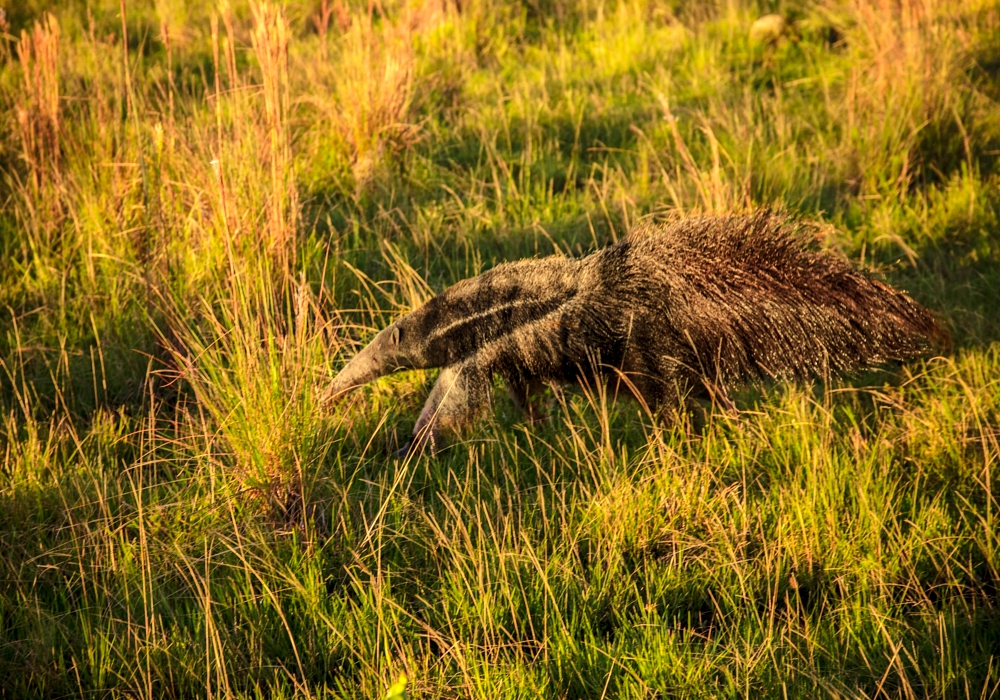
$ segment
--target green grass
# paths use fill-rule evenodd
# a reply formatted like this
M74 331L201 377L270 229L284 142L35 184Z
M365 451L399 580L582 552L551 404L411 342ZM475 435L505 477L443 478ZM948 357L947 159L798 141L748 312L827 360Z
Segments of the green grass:
M0 697L381 698L404 672L410 697L684 697L991 698L1000 690L1000 310L1000 5L990 0L646 2L374 3L289 2L280 13L235 1L228 6L174 1L94 2L8 2L0 65ZM437 457L389 458L410 431L433 376L417 372L384 378L327 413L317 391L376 329L450 284L506 260L553 253L584 254L622 236L637 220L766 207L820 222L821 245L838 250L937 310L955 340L945 356L826 383L748 387L738 398L739 416L708 409L703 426L660 426L632 404L576 388L552 396L547 418L529 427L500 393L491 416ZM751 42L750 23L770 11L786 17L787 33L774 45Z

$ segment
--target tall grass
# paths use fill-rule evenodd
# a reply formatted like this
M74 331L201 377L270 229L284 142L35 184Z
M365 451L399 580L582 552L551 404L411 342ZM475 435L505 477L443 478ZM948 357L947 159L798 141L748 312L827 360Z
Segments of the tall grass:
M684 5L656 2L250 3L108 3L12 7L0 68L4 205L0 216L0 697L382 697L405 673L409 697L992 697L1000 687L996 469L1000 446L997 117L1000 8L983 1ZM521 424L501 391L488 418L436 457L390 458L413 424L431 377L422 371L383 378L329 412L317 400L331 373L382 326L455 281L509 259L554 253L581 254L619 237L639 219L749 210L762 205L823 221L820 244L838 249L940 312L957 343L947 356L826 383L746 387L735 415L706 407L704 419L664 426L597 387L553 389L540 422ZM769 43L751 40L750 25L765 11L784 12L785 32Z
M252 3L255 25L251 35L254 52L261 69L265 121L270 148L269 153L271 188L267 217L271 254L277 256L285 265L296 226L298 205L295 185L291 150L287 125L291 101L288 71L288 54L289 28L281 10L263 3Z
M52 238L54 229L63 212L59 192L61 185L60 111L59 105L59 26L54 16L50 14L32 27L31 32L22 29L16 52L22 67L23 83L16 92L14 108L18 127L21 155L27 166L25 180L18 184L26 196L22 196L28 224L34 231L27 238L37 250L44 250L58 244Z
M15 107L23 156L28 166L33 199L41 199L42 186L52 187L57 177L60 157L59 124L59 26L54 16L48 14L43 21L36 23L30 32L23 29L17 47L17 54L22 66L24 81L23 90Z
M316 136L325 141L333 140L338 150L345 190L359 196L378 178L388 176L393 165L402 168L401 158L419 140L420 130L412 116L415 62L412 40L414 27L403 19L376 18L375 7L370 6L367 13L343 14L338 19L336 40L329 39L326 28L318 32L321 52L325 56L331 43L335 45L336 62L317 64L304 56L299 68L305 79L306 99L318 112L312 128L324 132Z

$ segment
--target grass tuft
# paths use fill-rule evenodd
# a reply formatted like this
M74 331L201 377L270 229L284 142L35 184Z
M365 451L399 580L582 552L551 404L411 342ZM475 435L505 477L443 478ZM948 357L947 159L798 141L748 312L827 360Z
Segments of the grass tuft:
M22 30L17 46L17 54L23 73L23 86L16 93L14 108L19 129L22 156L27 166L30 195L24 200L36 205L33 218L43 226L59 215L59 198L61 149L60 145L59 26L55 16L48 14L40 21L36 22L30 31Z

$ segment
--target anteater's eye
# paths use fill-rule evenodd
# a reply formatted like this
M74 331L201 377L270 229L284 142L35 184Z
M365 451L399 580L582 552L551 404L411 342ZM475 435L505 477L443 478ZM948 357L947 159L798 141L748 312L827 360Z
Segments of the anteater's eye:
M401 331L398 326L393 328L390 339L394 346L398 346L400 342L401 336Z

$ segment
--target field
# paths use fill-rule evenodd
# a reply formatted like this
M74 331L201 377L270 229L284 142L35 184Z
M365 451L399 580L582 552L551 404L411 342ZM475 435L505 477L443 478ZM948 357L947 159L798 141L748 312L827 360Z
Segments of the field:
M1000 685L1000 6L995 0L521 0L292 0L281 6L255 1L6 0L0 63L0 698L386 698L457 698L997 698ZM501 390L489 416L436 457L391 458L415 422L434 373L412 372L384 378L327 411L318 395L339 367L382 326L451 284L507 260L558 253L580 256L620 238L637 221L768 208L815 223L818 245L835 250L934 309L954 339L942 355L845 378L746 387L735 414L707 406L703 419L664 424L598 390L553 392L545 420L525 425ZM754 20L771 12L785 22L751 30Z

